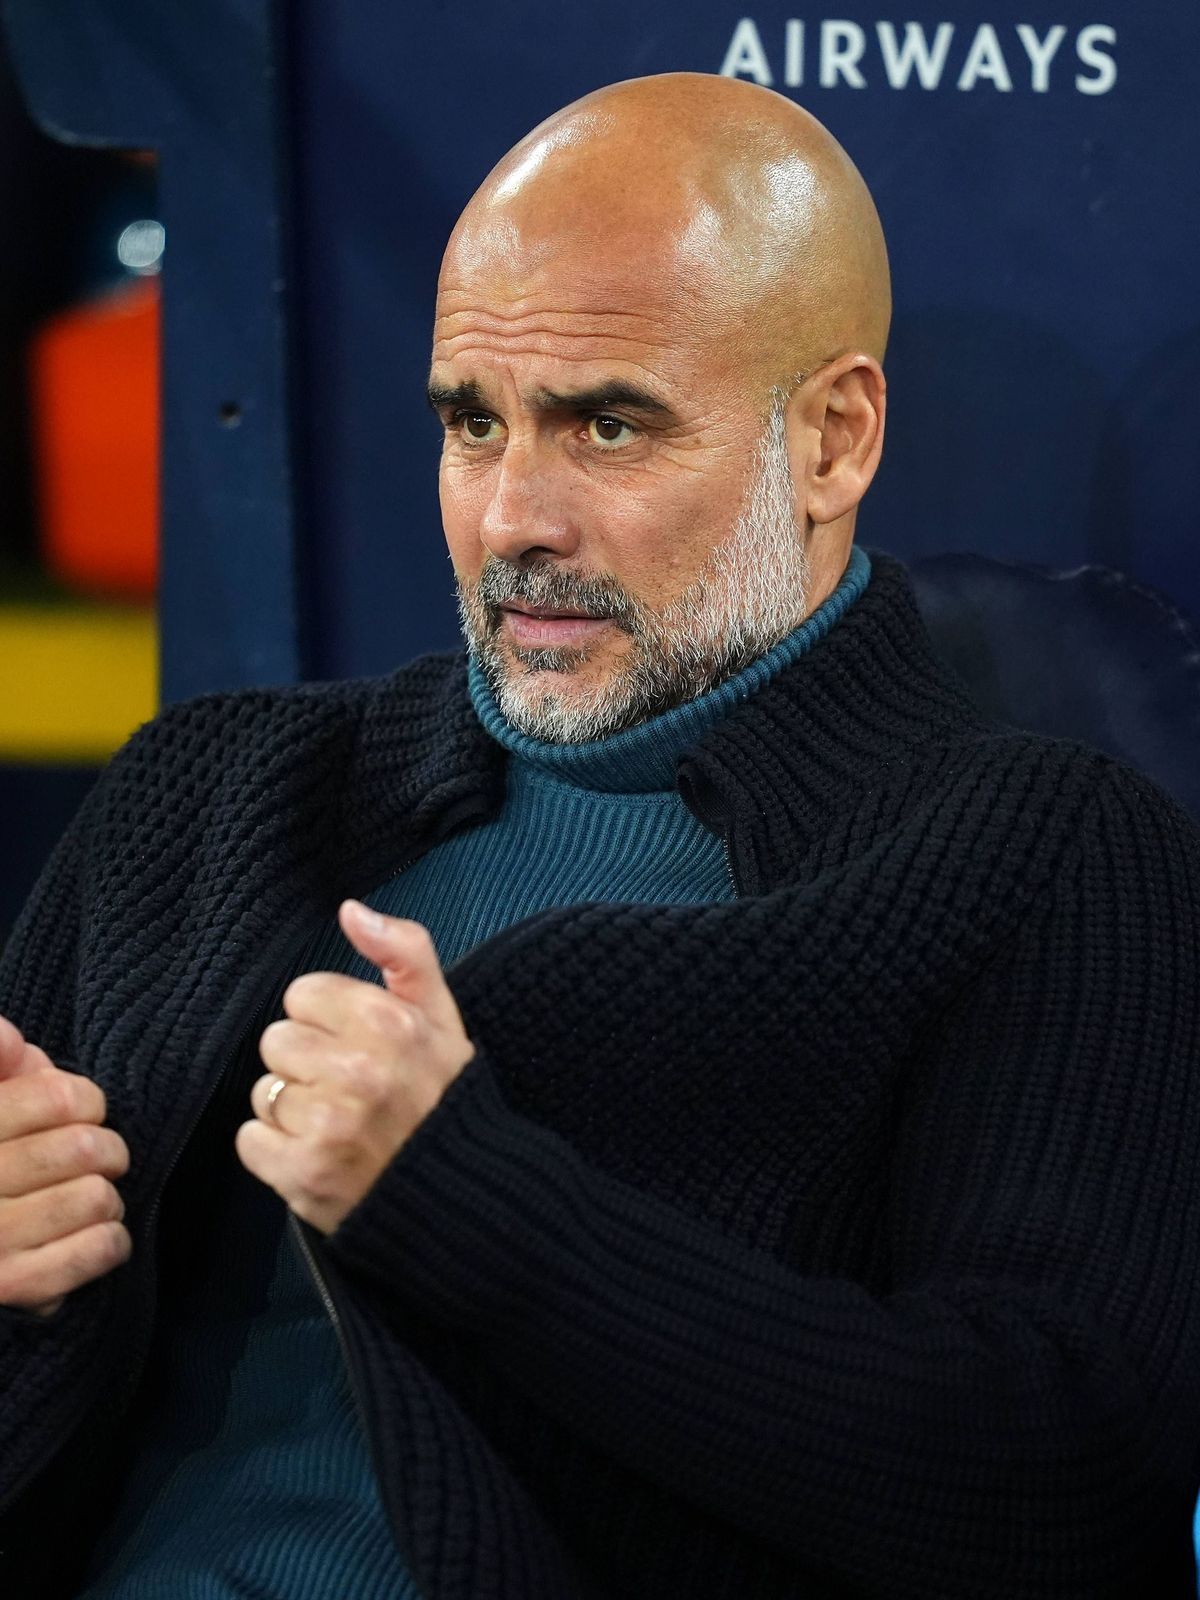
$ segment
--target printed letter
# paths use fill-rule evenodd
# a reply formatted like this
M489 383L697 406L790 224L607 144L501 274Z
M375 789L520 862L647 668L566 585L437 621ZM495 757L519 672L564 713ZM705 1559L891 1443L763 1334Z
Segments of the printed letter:
M790 19L786 22L785 38L786 42L785 67L785 84L790 87L798 87L803 85L804 77L804 39L805 25L802 20Z
M978 29L957 85L959 90L970 90L981 77L993 82L998 90L1007 92L1012 90L1011 78L994 27L990 24L984 23Z
M1068 31L1064 25L1054 25L1044 41L1039 40L1036 30L1030 24L1018 24L1017 31L1032 64L1032 90L1043 93L1049 91L1049 66Z
M929 91L938 87L954 32L954 24L947 22L939 23L931 48L920 23L906 22L903 46L898 44L895 26L889 22L878 22L877 31L886 74L890 85L897 90L905 88L914 68L920 85Z
M751 18L743 18L738 22L719 74L735 78L745 72L761 86L772 87L773 81L768 62L756 24Z
M1117 40L1116 30L1109 25L1091 25L1083 29L1077 39L1076 47L1080 62L1096 69L1099 75L1093 78L1077 75L1075 79L1076 88L1081 94L1098 95L1109 92L1117 81L1117 67L1113 58L1095 47L1100 43L1115 45Z
M850 87L861 89L866 87L866 81L856 65L864 53L866 41L863 29L855 22L830 20L822 23L821 32L819 81L822 87L829 88L835 87L840 76Z

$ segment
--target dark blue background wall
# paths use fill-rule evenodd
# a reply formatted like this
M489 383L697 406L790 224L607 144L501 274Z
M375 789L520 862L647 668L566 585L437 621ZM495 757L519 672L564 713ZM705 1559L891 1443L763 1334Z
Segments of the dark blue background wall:
M823 12L780 5L664 4L650 9L542 5L398 7L380 0L335 7L308 0L296 11L295 86L299 122L297 211L304 220L306 427L320 572L316 666L322 673L381 670L410 651L450 639L449 573L440 549L433 471L437 429L420 414L431 302L440 248L457 212L499 154L544 115L578 94L620 77L672 69L720 70L737 38L742 77L766 76L815 112L846 145L876 194L891 247L897 310L889 367L893 405L886 465L863 513L863 536L908 555L961 548L1067 566L1092 559L1126 568L1200 611L1200 567L1194 554L1200 514L1200 248L1198 79L1200 11L1161 0L1106 10L1065 0L1024 8L947 1L917 12L927 47L949 38L936 88L887 70L879 28L902 49L911 10L859 4L829 9L863 31L858 67L821 86ZM1017 24L1032 28L1036 55L1061 38L1039 87ZM803 23L804 84L787 85L789 31L794 46ZM826 77L837 35L825 29Z
M897 311L890 361L893 407L887 463L863 515L863 537L909 555L959 548L1068 566L1092 559L1120 566L1200 611L1195 539L1200 501L1200 335L1197 75L1200 11L1163 0L1098 10L1077 0L1040 0L1035 9L947 0L916 13L853 3L836 20L765 0L749 13L709 0L642 8L353 0L219 0L168 7L155 0L7 0L15 54L31 102L47 122L85 137L161 145L160 191L167 230L164 524L164 691L170 696L252 679L378 671L454 636L450 577L440 540L435 494L436 428L421 402L436 263L453 218L495 159L535 122L574 96L615 78L670 69L737 70L801 99L843 140L875 191L892 247ZM904 48L925 50L905 81Z

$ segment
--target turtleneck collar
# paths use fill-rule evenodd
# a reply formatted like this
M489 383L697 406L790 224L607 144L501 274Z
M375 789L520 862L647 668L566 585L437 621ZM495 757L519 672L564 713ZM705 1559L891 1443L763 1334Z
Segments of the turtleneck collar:
M679 755L726 716L736 706L744 703L821 641L866 588L871 572L870 557L856 545L838 587L814 613L763 656L703 695L619 733L586 744L565 744L538 740L514 729L499 709L477 659L470 657L469 688L475 711L484 728L510 755L565 783L608 792L655 792L674 788Z

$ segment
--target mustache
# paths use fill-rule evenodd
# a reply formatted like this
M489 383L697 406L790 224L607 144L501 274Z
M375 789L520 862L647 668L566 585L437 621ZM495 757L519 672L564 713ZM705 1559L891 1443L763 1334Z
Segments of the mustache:
M503 605L515 601L538 609L565 610L612 621L621 629L636 636L643 631L642 607L611 575L572 572L544 559L521 566L494 556L488 558L474 587L475 600L488 609L488 633L496 632L500 624L499 610Z

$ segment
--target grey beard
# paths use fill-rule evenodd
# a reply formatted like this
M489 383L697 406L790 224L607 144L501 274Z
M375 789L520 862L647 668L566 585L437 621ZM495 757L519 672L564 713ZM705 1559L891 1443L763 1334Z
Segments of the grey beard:
M457 585L461 627L503 714L514 728L541 741L580 744L613 734L703 694L766 652L804 619L809 581L808 563L794 519L794 492L787 455L783 399L776 396L752 465L745 503L728 537L715 547L698 577L678 597L656 612L629 595L612 576L569 573L544 556L524 565L489 556L477 583ZM537 608L561 608L607 618L631 636L632 646L606 682L584 693L562 694L543 675L571 674L583 664L586 652L569 649L506 650L499 644L500 605L513 599Z

